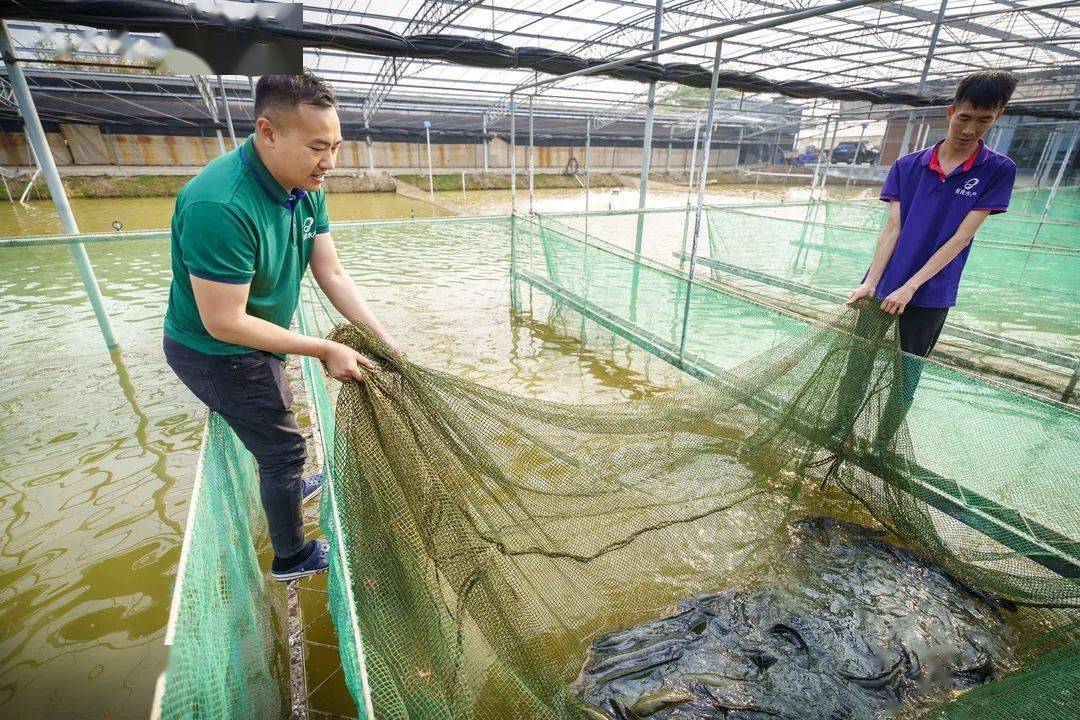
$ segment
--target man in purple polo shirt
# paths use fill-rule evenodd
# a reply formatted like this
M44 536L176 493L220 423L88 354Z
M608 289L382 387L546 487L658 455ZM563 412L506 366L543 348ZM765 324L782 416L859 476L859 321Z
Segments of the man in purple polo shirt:
M911 404L923 363L912 356L926 357L936 343L950 307L955 304L959 282L976 231L988 215L1007 211L1016 174L1015 162L985 146L983 138L1002 113L1018 82L1014 75L1003 71L982 71L963 78L947 111L948 125L946 137L933 146L901 157L892 165L879 197L889 204L888 218L879 236L870 268L846 303L861 306L871 297L880 300L883 311L898 316L898 331L903 357L903 382L893 384L875 440L875 447L887 446ZM833 429L850 429L866 395L872 367L860 353L853 353L841 384L837 421ZM866 316L859 321L863 336L883 333L887 328Z

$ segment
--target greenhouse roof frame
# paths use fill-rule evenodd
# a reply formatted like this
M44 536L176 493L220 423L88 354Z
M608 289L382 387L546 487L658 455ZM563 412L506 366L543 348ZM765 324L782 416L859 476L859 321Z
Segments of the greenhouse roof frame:
M482 38L517 47L533 45L594 60L623 58L649 46L656 4L647 0L405 0L394 7L362 0L317 0L304 3L305 21L333 26L357 22L399 34L419 27L458 37ZM723 69L758 74L770 80L816 82L826 77L832 86L912 92L917 84L941 0L912 0L854 8L725 41ZM966 0L951 0L942 18L940 36L927 72L926 93L947 93L960 77L976 68L999 67L1043 77L1036 85L1019 87L1016 99L1063 107L1075 94L1075 84L1080 78L1080 5L1064 0ZM370 109L387 100L441 92L459 96L478 106L497 108L510 89L527 81L534 73L528 68L476 68L428 60L413 60L405 73L386 73L387 58L307 47L304 63L345 89L365 95ZM662 17L662 45L698 38L726 22L732 29L767 14L836 5L835 0L666 0ZM545 101L595 114L639 96L644 86L639 82L603 77L583 77L561 82ZM48 23L24 20L10 23L17 46L31 51L36 30ZM708 64L710 52L705 46L661 55L658 61ZM98 49L115 59L121 56L100 41ZM154 38L154 33L134 33L131 37ZM685 109L688 116L698 111L696 106Z

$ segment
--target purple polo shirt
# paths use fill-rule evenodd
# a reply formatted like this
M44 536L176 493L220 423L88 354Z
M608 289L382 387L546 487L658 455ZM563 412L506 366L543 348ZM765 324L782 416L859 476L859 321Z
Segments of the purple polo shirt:
M956 231L971 210L988 210L993 214L1007 211L1015 179L1016 165L1011 159L988 148L980 140L976 152L946 177L942 175L937 160L938 143L931 147L903 156L892 165L880 194L881 201L900 201L901 231L894 250L877 285L875 295L882 300L910 279ZM971 248L970 243L948 264L914 293L910 305L924 307L950 307L955 305L959 280Z

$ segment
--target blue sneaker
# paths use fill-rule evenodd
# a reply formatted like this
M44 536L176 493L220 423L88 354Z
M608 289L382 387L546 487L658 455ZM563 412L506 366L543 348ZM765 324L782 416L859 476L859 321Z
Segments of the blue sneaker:
M277 581L288 582L322 573L328 571L328 546L326 540L316 540L314 548L308 558L289 569L271 572L272 577Z
M306 503L313 498L317 497L321 492L324 482L324 476L320 473L302 479L302 503Z

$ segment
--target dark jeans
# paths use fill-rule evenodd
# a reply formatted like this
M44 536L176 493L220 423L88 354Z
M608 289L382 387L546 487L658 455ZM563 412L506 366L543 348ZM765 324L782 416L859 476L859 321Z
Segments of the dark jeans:
M928 356L938 340L949 309L909 306L899 315L898 328L901 349L905 354L900 355L900 379L891 383L887 400L880 412L873 446L880 450L887 446L895 435L912 404L924 364L921 358ZM877 344L891 325L882 322L882 311L876 305L860 312L854 334L869 341L853 349L849 357L844 375L838 387L838 407L833 433L850 432L861 410L874 402L867 394L876 391L872 388L875 354L881 349Z
M284 362L272 354L260 351L236 355L214 356L195 351L165 335L163 345L166 361L186 387L202 402L224 418L259 464L260 494L275 555L283 558L295 555L303 549L305 542L301 505L301 481L306 455L306 443L298 428L292 410L293 396L284 372Z

